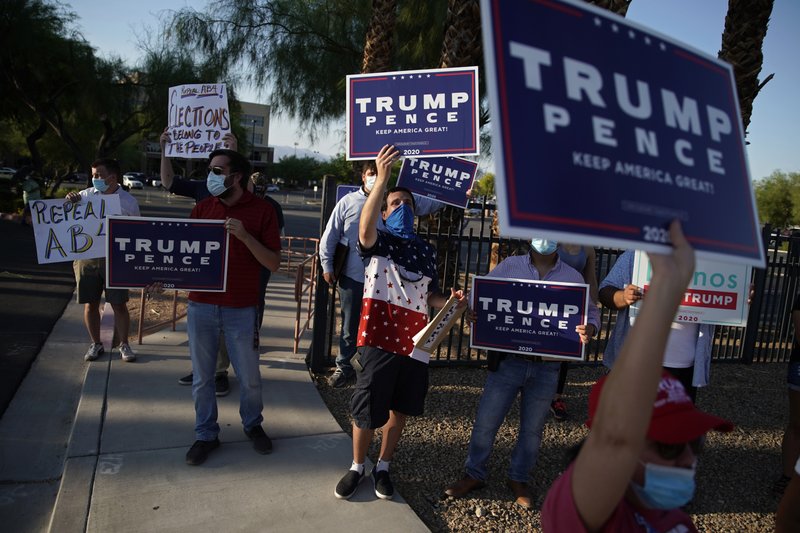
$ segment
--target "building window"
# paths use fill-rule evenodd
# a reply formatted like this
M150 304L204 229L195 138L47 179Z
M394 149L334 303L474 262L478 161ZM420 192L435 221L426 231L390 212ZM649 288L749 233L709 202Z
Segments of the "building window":
M255 127L263 127L265 122L265 117L263 116L247 114L243 114L241 121L241 125L247 127L253 127L253 123L255 120Z

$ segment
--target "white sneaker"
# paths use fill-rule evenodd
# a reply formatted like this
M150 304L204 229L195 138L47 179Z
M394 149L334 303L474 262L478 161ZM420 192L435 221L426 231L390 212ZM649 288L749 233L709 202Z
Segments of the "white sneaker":
M136 360L136 355L128 343L124 343L119 345L119 351L121 355L122 360L126 362L132 362Z
M84 361L94 361L99 357L104 354L104 348L102 343L92 343L86 353L84 357Z

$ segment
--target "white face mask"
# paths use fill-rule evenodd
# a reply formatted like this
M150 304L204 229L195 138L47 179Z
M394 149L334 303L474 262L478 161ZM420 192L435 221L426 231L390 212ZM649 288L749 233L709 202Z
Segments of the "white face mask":
M373 173L374 174L367 174L365 177L365 189L370 192L374 185L377 178L377 175Z

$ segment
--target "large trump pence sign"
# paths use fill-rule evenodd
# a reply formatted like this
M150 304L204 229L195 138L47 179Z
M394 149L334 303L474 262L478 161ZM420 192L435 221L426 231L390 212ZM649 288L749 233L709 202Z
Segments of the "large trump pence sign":
M661 252L667 251L669 222L677 218L700 257L762 266L764 259L744 145L743 133L732 69L728 64L599 8L571 0L530 0L522 2L482 0L483 28L497 175L498 207L502 234L512 236L544 235L560 240Z
M107 286L114 288L142 288L157 282L167 289L213 292L224 292L226 288L227 256L229 237L222 220L211 220L129 217L108 217L107 259Z
M447 155L475 155L479 154L478 77L478 67L393 72L347 76L347 114L348 160L375 159L382 146L389 144L397 147L403 156L428 157Z

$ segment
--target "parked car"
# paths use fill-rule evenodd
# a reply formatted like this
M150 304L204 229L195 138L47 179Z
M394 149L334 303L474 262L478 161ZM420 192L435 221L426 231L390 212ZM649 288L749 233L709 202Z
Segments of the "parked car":
M143 184L140 178L144 178L144 173L127 173L123 175L123 185L132 189L143 189Z
M88 182L89 176L87 173L71 172L73 173L68 174L64 181L73 182L78 182L84 184Z
M280 189L278 185L274 184L268 184L266 188L266 192L278 192Z
M16 172L18 172L14 169L9 167L0 167L0 179L9 180L11 180Z
M151 186L154 187L160 187L162 184L160 178L150 178L148 181Z

